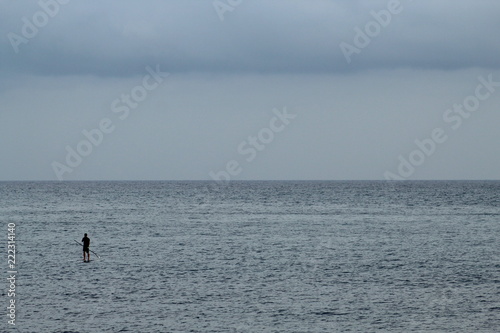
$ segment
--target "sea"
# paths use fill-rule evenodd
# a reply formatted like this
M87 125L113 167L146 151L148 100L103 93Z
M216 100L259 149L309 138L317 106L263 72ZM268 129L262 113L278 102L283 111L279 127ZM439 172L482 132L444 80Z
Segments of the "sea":
M3 249L0 332L234 332L500 332L500 181L232 181L228 183L204 181L83 181L79 182L0 182L0 244ZM81 240L86 232L91 240L90 262L83 263ZM15 245L15 264L8 266L8 244ZM13 322L10 306L13 299L15 306Z

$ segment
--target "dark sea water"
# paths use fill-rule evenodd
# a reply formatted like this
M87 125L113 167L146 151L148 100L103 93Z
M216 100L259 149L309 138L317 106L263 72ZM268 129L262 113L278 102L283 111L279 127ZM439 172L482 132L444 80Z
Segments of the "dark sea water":
M500 182L233 182L222 187L210 182L0 182L1 245L4 250L2 269L2 332L500 332ZM16 329L7 323L7 223L16 224ZM91 249L102 257L83 264L81 247L73 241L81 240L85 232L91 239Z

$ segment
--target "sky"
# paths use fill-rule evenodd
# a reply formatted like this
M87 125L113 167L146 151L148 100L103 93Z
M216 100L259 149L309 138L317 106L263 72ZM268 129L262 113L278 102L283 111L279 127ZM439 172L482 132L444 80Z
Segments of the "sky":
M341 180L500 179L500 39L499 0L292 0L220 0L110 1L48 0L32 1L0 0L0 180L215 180Z

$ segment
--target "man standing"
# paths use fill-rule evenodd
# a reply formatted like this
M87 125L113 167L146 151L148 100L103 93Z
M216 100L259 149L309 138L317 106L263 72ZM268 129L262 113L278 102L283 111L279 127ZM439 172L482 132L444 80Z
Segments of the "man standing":
M83 259L84 263L86 261L85 258L86 258L85 254L87 254L87 262L91 261L90 260L89 245L90 247L90 240L87 236L87 233L85 233L83 239L82 238L83 246Z

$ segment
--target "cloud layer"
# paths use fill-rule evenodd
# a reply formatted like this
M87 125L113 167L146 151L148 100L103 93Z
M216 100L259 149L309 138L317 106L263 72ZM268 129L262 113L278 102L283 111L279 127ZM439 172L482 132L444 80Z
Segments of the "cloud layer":
M500 2L494 0L474 1L463 0L423 1L400 0L397 13L385 19L388 24L379 23L380 32L372 22L377 22L375 13L382 16L395 1L354 1L332 0L296 1L276 0L244 0L230 10L222 12L223 22L212 1L100 1L98 5L91 1L70 1L66 4L60 4L54 0L37 2L4 1L0 6L1 58L0 71L30 73L38 75L76 75L123 76L136 75L144 69L145 64L159 64L173 72L337 73L389 68L441 69L446 70L476 67L500 68L500 42L495 33L500 30ZM359 29L366 33L367 25L374 35L368 45L352 56L352 62L348 64L340 46L342 42L355 46ZM25 43L17 44L13 34L23 37L26 20L39 27L37 33ZM52 14L45 23L40 12Z
M82 162L63 175L64 180L109 179L211 179L210 173L226 170L230 161L237 161L242 170L232 179L382 179L387 171L398 175L402 158L420 163L406 179L500 179L500 141L498 104L500 100L500 40L496 35L500 27L500 2L496 0L357 0L190 0L110 1L41 0L31 1L0 0L0 180L33 179L56 180L53 163L67 164L68 149L80 150ZM471 107L474 111L446 113L466 101L473 104L479 77L493 79L489 96ZM281 131L269 132L275 108L288 110L297 117ZM441 128L448 139L433 148L431 156L422 155L416 142L427 142L436 128ZM243 142L246 153L259 133L265 143L250 162L238 149ZM103 119L109 119L114 131L90 139L84 134L99 127ZM148 67L171 73L157 87L148 75ZM91 148L84 140L99 142ZM126 108L130 115L121 119Z

